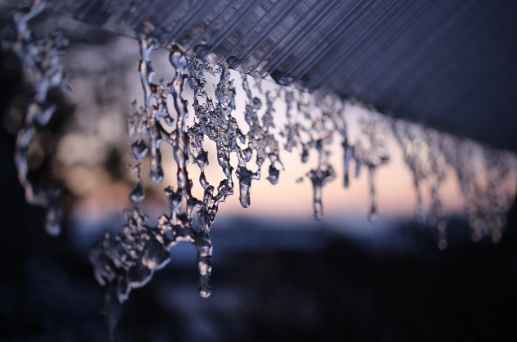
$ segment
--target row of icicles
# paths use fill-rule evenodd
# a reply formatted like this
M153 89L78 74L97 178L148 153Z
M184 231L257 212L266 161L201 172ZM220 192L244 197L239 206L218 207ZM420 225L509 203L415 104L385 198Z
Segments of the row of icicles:
M255 81L255 87L266 99L264 114L259 116L263 101L253 95L246 74L239 80L246 95L244 118L249 127L245 134L234 118L236 87L228 69L187 58L179 45L171 45L169 60L176 73L172 80L154 83L150 55L159 47L155 40L141 36L139 41L141 57L138 70L144 94L143 103L139 106L133 101L133 114L128 120L128 132L131 142L132 171L138 182L129 197L134 206L124 211L127 223L114 239L107 233L89 253L98 283L107 286L106 313L113 316L116 308L128 298L131 289L143 286L150 280L154 272L168 264L170 248L184 240L196 246L200 279L199 290L202 297L210 296L210 283L212 246L209 234L220 204L234 193L233 171L239 181L239 201L244 208L249 207L252 182L261 178L263 163L269 162L267 180L276 185L283 167L279 154L282 146L288 152L300 149L302 162L306 163L312 150L318 154L318 165L304 176L311 181L313 188L314 217L318 220L323 219L322 191L324 186L335 179L336 174L329 160L329 146L336 132L342 140L344 167L344 186L349 187L351 171L358 178L364 165L368 169L370 194L369 220L377 219L375 176L378 168L390 161L386 143L386 131L392 131L404 152L404 159L411 172L417 196L416 219L437 227L439 234L439 248L447 247L446 221L440 192L451 166L456 173L465 202L474 241L490 235L495 243L500 240L505 223L505 214L514 196L507 181L512 175L513 159L509 154L481 147L469 141L382 116L372 112L359 122L366 140L350 144L344 112L348 103L328 94L309 94L279 86L276 92L262 90L260 79ZM35 96L29 100L25 120L19 132L16 150L16 166L29 203L47 208L47 231L53 235L58 234L61 209L58 204L59 191L34 185L28 174L28 147L37 122L44 126L55 108L45 100L48 88L58 86L67 89L59 52L67 43L59 34L35 40L26 23L44 9L45 2L36 1L31 9L14 11L14 27L18 38L8 46L21 58L33 86ZM144 184L141 172L143 160L149 155L150 163L149 181L158 185L164 177L160 147L163 142L169 145L177 166L177 185L167 187L165 191L171 212L161 216L156 227L146 225L147 216L137 204L144 199ZM204 171L208 163L208 152L202 147L205 137L214 142L217 150L217 161L225 176L217 186L209 184ZM203 198L197 199L192 193L193 181L189 178L187 166L190 161L202 171L198 180L203 190ZM286 125L276 128L273 120L274 102L281 100L286 104ZM183 93L185 85L193 90L194 125L187 127L188 109ZM477 177L475 151L481 151L481 159L484 163L485 185L480 187ZM219 77L215 90L215 100L209 97L206 90L206 73ZM424 213L422 184L425 180L430 187L430 213ZM254 156L257 171L249 170L248 164ZM233 152L239 163L233 167L229 162ZM174 111L167 106L170 96L173 100ZM274 135L273 128L278 130L282 142Z

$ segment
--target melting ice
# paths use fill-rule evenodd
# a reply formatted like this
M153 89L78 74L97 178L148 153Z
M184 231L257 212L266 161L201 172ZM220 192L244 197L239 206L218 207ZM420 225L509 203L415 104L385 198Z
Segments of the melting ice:
M235 193L234 174L238 182L240 203L245 209L251 205L253 185L263 176L263 166L267 167L267 180L273 185L279 182L284 166L280 157L281 148L290 153L297 152L302 163L307 163L311 155L317 155L317 165L307 171L297 182L308 178L312 184L314 218L323 219L323 193L325 186L336 179L336 172L330 161L330 145L337 136L341 141L344 174L342 183L345 188L350 186L352 174L359 178L363 166L367 169L370 197L369 220L378 218L376 176L390 160L386 142L389 131L394 135L404 154L404 160L410 170L417 199L415 214L417 219L437 227L439 248L445 248L448 242L441 190L446 179L453 173L459 182L474 241L489 235L495 243L500 240L505 224L505 214L513 198L507 180L514 176L515 160L506 153L482 147L471 142L379 115L370 108L359 124L363 139L352 139L346 120L347 102L327 93L308 94L293 88L279 86L273 90L263 90L261 80L254 80L259 94L253 94L249 76L242 74L240 79L233 79L225 66L216 67L199 60L187 58L180 46L174 44L169 47L169 61L174 71L174 79L154 81L150 56L159 47L155 40L141 36L139 40L140 58L138 70L144 96L139 107L137 100L132 103L133 115L127 120L128 134L131 141L131 171L138 183L128 196L133 206L123 211L127 223L115 237L106 233L91 251L90 256L98 282L106 287L106 310L112 333L120 306L128 297L132 289L143 286L151 279L154 272L168 264L170 248L183 241L196 246L200 296L207 297L212 293L210 285L212 245L210 231L221 203ZM68 88L58 53L68 44L59 32L36 40L30 33L27 22L44 9L44 3L38 2L27 11L16 11L14 17L16 40L6 45L19 55L32 82L34 96L29 99L24 123L18 134L15 156L18 175L29 203L47 208L46 230L53 235L58 234L61 215L58 190L37 185L29 178L28 165L29 143L34 134L36 122L43 125L48 122L55 108L45 97L51 87ZM164 178L160 146L166 144L177 165L176 184L165 189L170 211L160 216L156 227L147 225L148 217L138 204L145 199L142 163L149 161L149 181L160 184ZM225 176L216 184L210 184L205 175L209 154L202 145L206 138L215 143L218 164ZM237 87L245 93L244 127L239 127L235 116ZM187 166L190 161L200 169L198 183L204 191L201 199L191 193L195 182L189 177ZM214 98L210 98L207 91L207 74L218 77ZM479 184L474 160L481 160L484 167L485 184ZM182 93L187 85L193 90L192 113L188 112L187 101ZM273 118L285 114L285 124L276 128ZM274 105L280 101L285 104L285 113L277 113ZM187 126L188 114L194 114L194 124ZM237 165L231 165L231 154L237 158ZM426 197L429 203L427 213L424 203ZM172 97L173 109L167 104Z

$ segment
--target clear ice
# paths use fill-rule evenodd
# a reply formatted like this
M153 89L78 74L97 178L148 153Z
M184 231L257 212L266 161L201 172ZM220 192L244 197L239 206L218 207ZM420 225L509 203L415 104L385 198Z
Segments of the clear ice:
M422 140L418 140L416 135L412 130L414 127L402 121L394 121L392 126L394 135L404 153L404 159L412 174L413 180L413 184L417 197L416 213L415 214L417 220L421 222L425 219L421 186L421 183L427 178L430 171L428 162L419 149L421 149L423 145Z
M465 203L465 212L472 230L472 238L475 242L489 235L495 244L500 241L506 222L506 213L510 207L515 194L509 183L515 176L515 160L506 152L480 146L470 141L445 134L440 140L440 148L446 161L455 171ZM483 163L485 185L479 183L476 164L479 160Z
M360 140L355 146L354 151L356 158L356 178L360 173L361 165L365 165L368 169L369 175L370 199L370 210L367 218L371 221L377 220L378 216L376 201L376 197L375 178L377 170L380 166L387 164L390 160L386 144L386 120L377 115L370 114L369 117L365 117L361 122L361 128L363 132L368 138L369 147L364 147Z
M514 192L507 183L514 177L515 159L507 153L478 145L473 142L376 114L370 106L359 124L363 139L352 139L346 121L349 102L322 91L310 94L296 89L279 86L273 90L264 90L261 78L254 79L254 85L260 95L253 94L249 76L242 74L239 84L246 95L244 117L248 129L242 129L233 114L236 108L236 86L228 68L240 63L231 59L223 66L216 66L188 57L178 44L169 46L169 61L175 72L173 80L153 82L153 70L150 59L152 52L159 47L155 40L142 35L139 40L140 58L138 70L144 96L142 104L131 103L133 114L127 121L128 134L131 142L129 167L137 182L129 197L133 206L124 210L125 224L119 233L112 237L107 231L89 254L97 281L106 288L104 311L112 339L122 304L127 300L132 289L143 286L151 280L154 272L164 267L170 260L169 249L183 241L193 244L196 248L200 296L207 298L211 292L210 284L212 247L210 231L221 203L234 193L234 174L239 183L239 200L244 209L251 205L252 182L261 179L264 162L268 168L267 180L273 185L278 183L284 166L280 158L280 146L288 152L299 151L301 163L307 163L312 152L317 154L317 165L295 181L310 180L313 188L313 207L315 220L323 220L323 188L337 177L329 160L331 144L335 135L340 137L344 170L343 186L349 188L351 180L350 171L359 177L363 166L367 168L370 197L368 219L372 221L378 218L376 176L382 166L390 162L387 144L387 132L391 131L404 153L404 160L411 173L417 201L415 213L416 219L436 227L438 231L438 247L442 249L448 246L444 206L440 191L452 170L457 178L465 201L465 213L472 229L472 239L476 241L488 236L496 243L500 240L505 226L505 214L512 202ZM34 93L28 102L24 123L18 133L15 157L18 176L29 204L44 206L47 212L46 229L50 235L59 235L61 215L58 189L40 186L30 180L28 162L30 142L35 133L36 124L45 125L50 119L55 108L46 98L48 90L56 86L69 91L60 58L61 51L68 43L59 32L35 40L30 31L27 23L45 9L45 2L36 0L28 10L15 10L13 21L17 39L4 44L18 55L23 64ZM149 180L154 184L160 184L164 178L161 154L162 142L169 146L177 166L176 187L168 186L165 190L170 212L159 217L157 226L147 225L148 217L138 204L146 198L142 162L149 160ZM215 143L218 163L225 175L217 186L210 184L205 175L209 154L202 145L206 138ZM186 170L190 161L200 169L199 184L204 191L200 200L191 193L194 183ZM194 92L192 104L195 123L187 127L187 101L182 93L188 85ZM285 121L281 128L275 125L275 104L278 100L286 104ZM213 100L206 91L206 73L218 77ZM478 161L483 165L484 183L480 183ZM232 152L239 162L234 167L230 163ZM429 205L427 212L424 203L427 197ZM167 104L172 97L173 109ZM255 155L254 166L248 166Z
M514 192L509 184L512 180L512 160L515 168L515 158L508 153L479 145L471 141L417 126L403 121L392 121L393 132L400 146L404 152L405 161L412 173L414 186L417 197L416 219L436 227L438 231L438 246L441 250L447 247L447 226L442 197L439 193L451 170L456 175L465 204L465 212L472 230L472 239L476 242L488 235L495 244L500 240L505 225L506 213L512 203ZM424 196L423 183L428 185L429 209L426 215L423 202ZM479 174L484 174L484 185L479 180Z
M236 91L228 69L211 65L194 59L188 59L178 45L171 45L169 60L175 71L175 78L168 83L164 80L154 83L150 54L159 47L154 40L141 36L140 41L140 53L139 72L144 96L143 105L138 107L136 101L132 102L133 114L128 120L128 133L131 140L131 157L134 161L129 166L138 183L128 197L135 207L126 209L125 214L127 225L113 238L107 233L91 251L90 256L98 282L108 288L106 311L110 322L113 315L109 308L116 308L128 298L131 289L145 285L151 278L154 272L164 266L169 260L169 249L183 240L196 246L199 274L199 292L202 297L209 297L211 290L210 285L212 245L209 234L220 204L234 193L233 173L235 168L230 164L230 154L235 153L238 163L235 173L239 183L239 198L243 208L250 206L252 181L260 179L263 165L268 160L268 180L273 184L277 184L283 165L279 157L280 144L271 130L276 127L273 120L274 102L281 97L283 87L274 93L270 91L262 92L260 81L256 81L256 88L265 95L266 102L263 116L258 114L262 107L262 100L253 95L246 75L242 75L242 87L246 95L244 119L249 128L244 134L233 115ZM319 155L318 167L307 174L313 184L315 218L323 218L322 187L335 178L335 173L328 161L329 151L324 147L332 141L332 134L324 127L330 122L324 114L308 128L304 128L291 120L282 135L287 138L286 147L290 150L298 145L302 146L302 161L306 161L310 149L316 149ZM160 149L163 142L171 146L174 159L177 165L177 187L167 186L165 193L169 201L170 213L160 216L157 228L146 225L147 217L142 208L136 205L144 199L144 186L142 174L142 164L148 154L150 162L149 178L153 184L163 180ZM215 142L218 162L225 176L216 188L208 182L204 172L208 162L208 152L202 147L205 137ZM188 174L187 167L190 160L201 169L199 183L204 190L203 199L196 199L192 193L193 183ZM193 90L194 125L187 127L186 120L188 115L187 102L182 95L185 84ZM220 77L215 90L215 101L207 95L205 73ZM304 103L300 96L297 100L297 106L306 120L311 118L310 104ZM293 92L285 90L284 94L288 102L294 102ZM252 171L247 167L254 155L257 171ZM166 101L169 96L173 98L175 116ZM309 136L309 140L304 142L301 135L302 130ZM193 220L194 213L198 219L196 224ZM115 299L119 304L111 303Z
M43 12L48 5L45 1L36 0L29 8L14 8L12 21L15 34L14 40L3 42L4 47L13 51L20 59L24 68L25 76L32 88L32 96L28 99L22 126L18 132L16 143L15 160L19 180L24 189L27 202L32 205L44 207L46 212L45 227L48 234L54 236L59 235L61 228L62 209L59 202L61 190L49 186L38 184L32 180L29 174L29 144L35 134L37 125L45 126L49 121L56 108L54 104L50 103L47 99L48 90L57 87L69 92L68 82L61 60L61 51L68 46L68 42L59 30L49 35L38 38L34 37L29 27L29 22Z

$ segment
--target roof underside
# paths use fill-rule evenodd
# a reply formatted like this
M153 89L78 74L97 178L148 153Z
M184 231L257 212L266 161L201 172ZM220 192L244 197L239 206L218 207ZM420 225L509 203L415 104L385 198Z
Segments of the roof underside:
M380 112L420 123L498 147L517 151L515 132L517 125L517 0L451 0L447 1L403 0L192 0L54 0L53 10L67 16L121 34L136 37L136 32L145 31L166 46L174 41L183 45L192 55L257 76L271 75L278 83L287 84L297 82L308 89L326 88L344 97L351 97L374 105Z

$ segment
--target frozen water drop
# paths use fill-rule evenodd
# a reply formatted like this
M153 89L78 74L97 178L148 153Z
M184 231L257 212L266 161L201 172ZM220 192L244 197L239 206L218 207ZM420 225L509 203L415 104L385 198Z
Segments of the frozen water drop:
M211 291L205 289L201 289L199 292L201 297L206 298L210 297L211 293Z
M160 165L154 169L151 169L150 174L150 179L153 184L160 184L162 180L164 175L163 170Z
M134 203L137 203L143 200L144 198L144 191L143 184L142 182L138 182L134 189L131 192L129 196L130 201Z
M378 218L378 216L377 211L375 206L371 207L368 217L368 220L371 222L375 222Z
M271 181L269 182L274 185L278 183L279 179L279 175L280 171L272 165L270 165L269 170L269 175L267 178L267 180Z
M292 85L296 80L295 78L288 74L280 72L276 70L272 72L271 75L276 82L281 85L288 86Z
M164 174L163 169L161 163L161 153L159 147L153 144L151 147L151 152L150 175L150 179L153 184L160 184L163 178Z
M377 220L378 217L376 205L376 196L375 181L376 167L372 166L368 166L369 176L370 198L370 211L368 217L369 221L373 221Z
M307 146L303 146L301 158L301 162L304 163L308 162L309 152L308 148L305 147Z
M188 66L189 64L187 59L179 45L175 44L172 44L170 48L169 61L172 66L177 70L181 71L185 70Z
M241 64L242 62L243 61L235 56L231 56L227 58L226 62L228 66L228 68L233 69L237 69Z
M132 143L131 145L131 149L133 157L138 161L140 161L144 158L147 153L147 147L142 139Z
M242 151L245 162L249 162L251 159L253 155L253 151L250 147L243 149Z
M254 97L253 100L252 105L253 103L253 108L254 110L258 110L262 107L262 103L260 99L258 97Z
M243 208L248 208L250 204L250 193L252 178L255 174L249 170L245 167L239 166L236 174L239 180L239 192L240 194L239 199L241 204Z
M323 218L322 192L322 189L325 184L331 181L335 178L335 173L331 165L329 165L326 170L318 168L317 170L311 170L308 174L308 176L311 181L313 186L314 204L314 216L316 220L322 220Z

